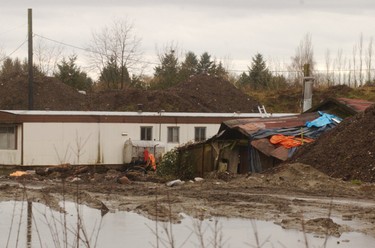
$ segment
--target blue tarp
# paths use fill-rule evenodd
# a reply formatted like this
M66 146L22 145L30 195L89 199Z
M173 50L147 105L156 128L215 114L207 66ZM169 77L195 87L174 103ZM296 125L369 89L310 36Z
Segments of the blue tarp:
M320 128L318 127L323 127L329 124L332 124L343 121L342 120L342 119L334 115L329 114L318 111L318 112L321 116L314 120L310 122L306 122L306 126L309 128L314 126Z
M343 120L339 117L319 111L318 113L322 116L317 118L310 122L306 122L306 126L286 128L262 129L254 133L249 136L253 139L257 139L266 138L273 135L277 134L281 134L287 136L302 136L310 138L315 139L321 134L335 127L338 123Z
M317 118L310 122L306 122L306 126L299 126L288 128L280 128L266 129L262 129L250 135L249 140L251 144L251 140L258 139L266 138L277 134L281 134L285 136L301 136L314 139L318 138L321 134L333 128L343 120L339 117L319 111L320 117ZM250 166L249 170L252 172L257 172L262 170L261 163L259 157L258 151L250 145L249 150L249 158ZM288 159L293 155L293 153L299 148L295 147L288 150Z

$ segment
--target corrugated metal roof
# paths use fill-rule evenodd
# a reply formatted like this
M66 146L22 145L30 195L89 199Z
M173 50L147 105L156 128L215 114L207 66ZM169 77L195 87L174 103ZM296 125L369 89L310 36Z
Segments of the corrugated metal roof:
M224 121L221 126L219 130L230 129L236 129L248 136L252 134L257 132L262 129L287 128L305 126L306 122L314 120L320 116L316 111L312 113L306 113L298 115L288 116L283 117L263 118L243 119L239 119Z
M338 101L343 104L349 107L357 112L361 112L368 108L370 106L374 104L374 102L369 101L361 99L357 99L341 98L337 98Z
M375 103L375 102L373 102L361 99L338 98L328 98L306 111L307 112L311 112L322 111L340 116L341 118L345 118L349 116L351 116L363 111L367 108Z

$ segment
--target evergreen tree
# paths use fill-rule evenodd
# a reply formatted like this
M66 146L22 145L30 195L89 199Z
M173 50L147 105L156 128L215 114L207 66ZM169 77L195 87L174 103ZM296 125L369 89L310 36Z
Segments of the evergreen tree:
M187 79L191 76L196 74L197 73L198 61L197 57L193 52L189 51L185 56L185 60L182 62L181 67L179 74L179 77L181 81L183 81Z
M197 72L199 73L203 73L208 74L213 72L215 67L214 61L211 60L211 56L206 52L205 52L201 55L197 68Z
M2 78L11 77L17 75L27 75L27 66L25 71L25 69L18 58L17 58L13 60L9 57L4 60L2 65L1 68L0 75Z
M257 53L253 58L252 64L250 69L249 72L249 80L251 88L256 89L263 89L267 88L272 77L272 76L268 69L267 68L266 63L263 58L263 56L259 53Z
M215 62L216 67L215 65L215 67L214 74L219 77L222 78L227 79L229 77L228 73L223 66L221 60L217 66Z
M4 79L8 79L15 76L23 76L28 75L28 69L29 71L28 65L28 61L25 59L21 64L21 61L17 58L13 59L8 57L6 58L5 58L1 66L0 71L0 77ZM45 76L38 68L34 66L33 69L34 76Z
M262 55L258 52L252 59L252 65L248 69L248 73L244 72L240 75L236 83L240 87L249 87L254 90L273 89L278 89L287 87L288 85L287 81L285 77L281 75L277 76L273 76L267 67Z
M67 60L65 58L57 65L58 71L54 73L54 76L59 79L64 83L70 86L79 90L89 90L91 87L93 82L92 82L91 78L88 77L86 73L81 71L79 67L76 64L77 57L78 56L74 55Z
M178 58L176 57L175 50L171 49L163 55L161 57L161 65L156 67L155 68L154 77L156 81L158 87L162 88L166 88L174 85L178 83L179 82L179 78L178 76L180 68L178 61Z
M250 79L249 75L245 72L243 72L239 77L239 78L236 83L236 84L238 87L242 87L249 86L250 84Z
M106 62L108 63L103 68L99 78L99 83L103 85L108 89L115 89L124 88L124 85L130 85L131 81L129 73L126 67L121 68L117 63L115 59L113 58Z

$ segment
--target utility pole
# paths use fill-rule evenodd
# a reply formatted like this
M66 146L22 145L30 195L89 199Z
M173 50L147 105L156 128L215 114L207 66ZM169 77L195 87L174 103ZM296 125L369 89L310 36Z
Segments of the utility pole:
M32 18L32 9L28 9L28 108L29 110L33 110L33 45Z

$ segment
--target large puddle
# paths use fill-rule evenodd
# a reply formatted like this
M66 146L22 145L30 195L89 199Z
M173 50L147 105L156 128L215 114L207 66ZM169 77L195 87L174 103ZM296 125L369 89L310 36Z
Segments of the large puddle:
M0 202L0 247L77 247L77 241L80 247L112 247L199 247L204 248L215 247L286 247L290 248L311 247L372 247L375 243L375 239L360 233L343 233L339 238L329 237L325 244L325 238L319 238L311 234L305 234L292 230L285 230L271 222L229 218L218 218L202 221L186 216L180 224L174 224L152 221L135 213L123 212L110 212L102 216L100 211L83 205L78 206L74 203L66 202L65 207L67 214L63 214L38 203L33 203L9 201L10 202Z

